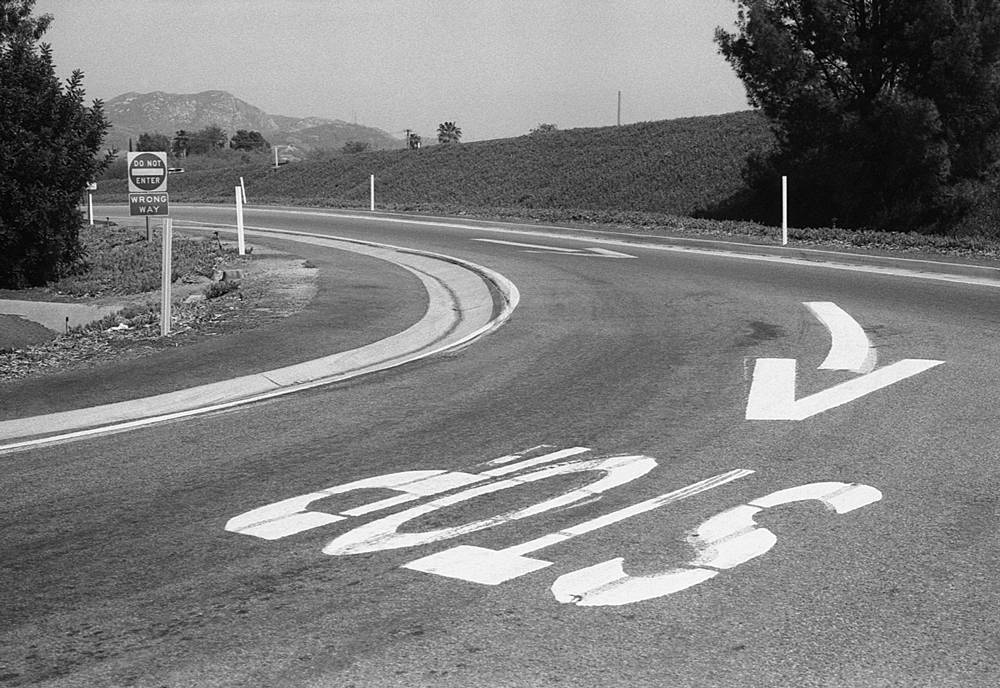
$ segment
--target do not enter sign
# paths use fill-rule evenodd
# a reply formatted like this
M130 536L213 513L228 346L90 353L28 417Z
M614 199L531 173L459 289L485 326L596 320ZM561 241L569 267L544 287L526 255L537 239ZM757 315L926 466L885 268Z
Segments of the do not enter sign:
M128 152L128 171L129 191L133 193L148 192L164 192L167 188L167 160L165 152Z

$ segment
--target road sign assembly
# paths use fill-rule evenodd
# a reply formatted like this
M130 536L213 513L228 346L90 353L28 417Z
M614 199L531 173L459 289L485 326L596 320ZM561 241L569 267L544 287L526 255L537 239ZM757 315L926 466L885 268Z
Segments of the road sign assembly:
M163 152L129 152L127 160L130 216L153 215L168 215L169 207L167 189L167 154Z

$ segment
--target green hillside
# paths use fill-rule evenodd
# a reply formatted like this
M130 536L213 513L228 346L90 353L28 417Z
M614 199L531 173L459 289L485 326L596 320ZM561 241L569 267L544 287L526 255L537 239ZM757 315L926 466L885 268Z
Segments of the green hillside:
M169 190L173 202L229 201L240 176L244 176L250 202L358 206L368 205L370 174L376 176L376 197L380 209L467 208L625 210L685 215L725 198L740 188L740 169L748 153L766 148L773 139L763 119L754 112L743 112L724 115L642 123L623 126L559 131L450 146L431 146L416 150L379 151L289 164L274 170L263 157L249 158L230 168L195 170L171 176ZM125 201L125 180L108 180L101 182L99 200ZM184 160L171 163L183 167Z
M226 150L224 155L171 160L171 164L188 170L168 178L171 202L234 202L234 188L244 177L249 203L368 208L370 175L375 174L377 210L426 212L564 223L594 223L631 230L664 231L734 236L774 242L776 229L749 222L707 220L699 210L716 207L742 189L741 170L748 153L765 150L774 142L764 119L754 111L645 123L612 127L567 130L450 146L431 146L418 150L389 150L348 155L330 151L315 159L274 167L270 154L244 154ZM946 237L908 233L797 227L792 216L789 239L814 245L853 246L870 250L917 250L966 255L1000 255L1000 190L985 189L975 210ZM126 203L125 161L118 161L107 178L100 181L97 202Z

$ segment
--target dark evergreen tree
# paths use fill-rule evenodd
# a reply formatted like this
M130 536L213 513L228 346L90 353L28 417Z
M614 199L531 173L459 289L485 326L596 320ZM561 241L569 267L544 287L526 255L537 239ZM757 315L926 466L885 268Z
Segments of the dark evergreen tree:
M342 152L346 154L354 154L368 152L371 150L371 143L364 141L348 141L342 148Z
M158 132L152 133L144 133L139 136L136 151L142 151L166 152L171 149L171 141L169 137Z
M750 102L770 119L777 138L777 151L750 160L744 175L750 191L746 208L757 219L775 222L780 175L790 176L793 218L802 226L838 223L844 226L906 230L938 227L959 215L967 207L972 191L997 162L1000 125L1000 0L734 0L740 6L736 33L717 30L716 39L722 52L746 86Z
M224 130L217 125L209 125L198 131L191 133L188 138L188 150L190 154L204 155L226 147L228 137Z
M83 220L79 208L85 196L87 183L97 178L113 156L98 157L108 125L99 100L89 107L83 104L82 72L76 70L64 86L56 76L50 46L38 43L52 16L31 17L34 0L0 0L0 287L20 288L45 284L69 271L82 255L79 232Z
M177 157L187 157L190 141L188 133L184 130L178 130L172 142L170 150Z
M270 144L263 137L261 133L257 131L237 130L230 142L230 147L235 150L258 151L270 149Z

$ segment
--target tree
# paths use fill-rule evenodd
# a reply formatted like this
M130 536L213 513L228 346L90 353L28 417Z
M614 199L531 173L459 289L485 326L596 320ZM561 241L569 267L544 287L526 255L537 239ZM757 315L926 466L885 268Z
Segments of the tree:
M53 18L49 15L31 17L34 0L0 0L0 287L19 288L42 285L67 273L83 255L78 235L83 219L78 207L85 198L86 186L108 165L114 154L98 157L104 136L110 125L103 112L101 101L95 100L91 107L84 106L83 73L75 70L64 86L56 76L50 46L38 42Z
M800 225L830 224L836 217L843 226L905 229L939 227L967 208L971 190L998 159L997 137L1000 132L1000 0L734 0L739 7L736 33L716 30L716 42L746 87L750 102L768 117L778 140L775 152L749 160L744 176L750 191L747 209L762 220L761 204L773 202L781 175L787 174L794 189L792 211Z
M189 154L206 155L213 151L226 148L228 137L224 130L217 125L209 125L198 131L191 133L188 138L188 150Z
M342 152L346 154L354 154L367 152L371 150L371 145L369 142L361 141L348 141L342 148Z
M173 154L177 157L187 157L189 149L190 141L188 133L184 130L178 130L175 134L170 149Z
M261 133L257 131L237 130L230 142L230 147L235 150L245 150L250 151L259 150L268 150L271 146L263 137Z
M152 133L143 133L139 136L136 148L137 151L150 151L165 152L171 150L171 142L169 137L158 132Z
M454 122L445 122L438 125L438 143L446 145L455 144L459 143L462 135L461 129L457 127Z

